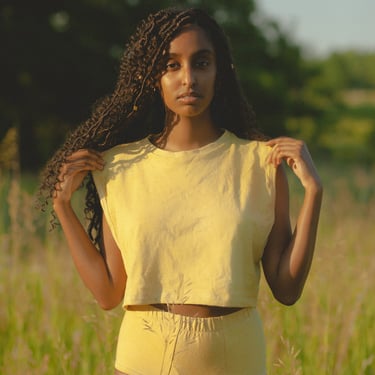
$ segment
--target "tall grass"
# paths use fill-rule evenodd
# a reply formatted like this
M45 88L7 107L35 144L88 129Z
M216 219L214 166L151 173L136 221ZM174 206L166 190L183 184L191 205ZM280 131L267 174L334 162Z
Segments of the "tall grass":
M263 280L260 291L259 308L263 317L268 346L268 362L269 374L328 375L375 375L375 258L374 254L375 190L374 171L358 168L340 169L322 165L321 170L326 188L315 257L310 275L302 298L295 306L286 307L275 302ZM112 374L116 338L123 312L118 308L110 312L102 312L90 294L83 286L76 273L60 230L49 231L48 218L35 211L32 196L36 179L8 175L1 173L0 180L0 302L0 374L8 375L29 374L46 374L95 375ZM292 181L291 189L294 200L291 208L293 216L301 199L300 189Z

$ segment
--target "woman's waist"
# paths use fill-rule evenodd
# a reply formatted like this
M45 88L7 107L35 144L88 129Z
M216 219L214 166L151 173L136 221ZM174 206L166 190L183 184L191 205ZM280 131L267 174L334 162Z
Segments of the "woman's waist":
M158 304L142 305L130 305L126 307L127 310L134 311L142 311L155 310L155 309L180 315L192 317L198 317L203 318L223 316L236 312L244 308L242 307L237 307L215 306L206 305L190 304L172 304L156 303Z

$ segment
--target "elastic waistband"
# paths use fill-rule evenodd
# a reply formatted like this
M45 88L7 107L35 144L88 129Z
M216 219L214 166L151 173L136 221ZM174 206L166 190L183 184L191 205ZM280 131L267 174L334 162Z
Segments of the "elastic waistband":
M256 311L256 307L249 307L243 308L235 312L225 315L213 317L193 317L172 313L167 311L161 310L153 306L149 305L143 310L127 310L125 314L129 314L140 317L145 319L158 320L164 323L169 322L176 326L180 327L182 329L197 331L215 331L223 327L228 323L243 319L250 316Z

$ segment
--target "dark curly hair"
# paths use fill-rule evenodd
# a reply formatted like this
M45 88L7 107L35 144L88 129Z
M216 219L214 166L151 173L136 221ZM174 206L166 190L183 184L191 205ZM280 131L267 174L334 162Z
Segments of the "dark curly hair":
M226 129L245 139L264 139L263 135L256 129L255 116L242 92L236 76L227 37L216 21L201 10L193 8L189 9L169 8L150 15L141 22L125 47L125 51L121 61L118 79L113 92L98 102L94 108L91 117L79 126L68 136L66 141L47 164L42 176L42 181L39 192L40 207L45 210L53 195L58 178L60 168L65 158L79 149L88 148L103 151L122 143L131 142L162 131L164 126L165 108L157 88L161 76L165 67L170 42L174 39L185 25L194 24L202 28L207 34L215 50L217 71L214 96L211 106L213 120L217 127ZM104 256L104 250L101 245L101 233L102 211L98 195L91 174L88 174L85 183L87 189L84 212L88 222L87 233ZM56 223L54 212L52 222Z

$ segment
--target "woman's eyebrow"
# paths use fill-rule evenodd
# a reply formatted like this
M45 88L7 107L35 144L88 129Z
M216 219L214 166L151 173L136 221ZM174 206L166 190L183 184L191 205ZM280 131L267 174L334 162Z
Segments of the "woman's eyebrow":
M215 54L213 50L209 49L202 49L195 52L194 52L192 56L201 55L210 55L214 56ZM171 58L179 57L184 53L176 53L172 52L168 54L168 57Z

